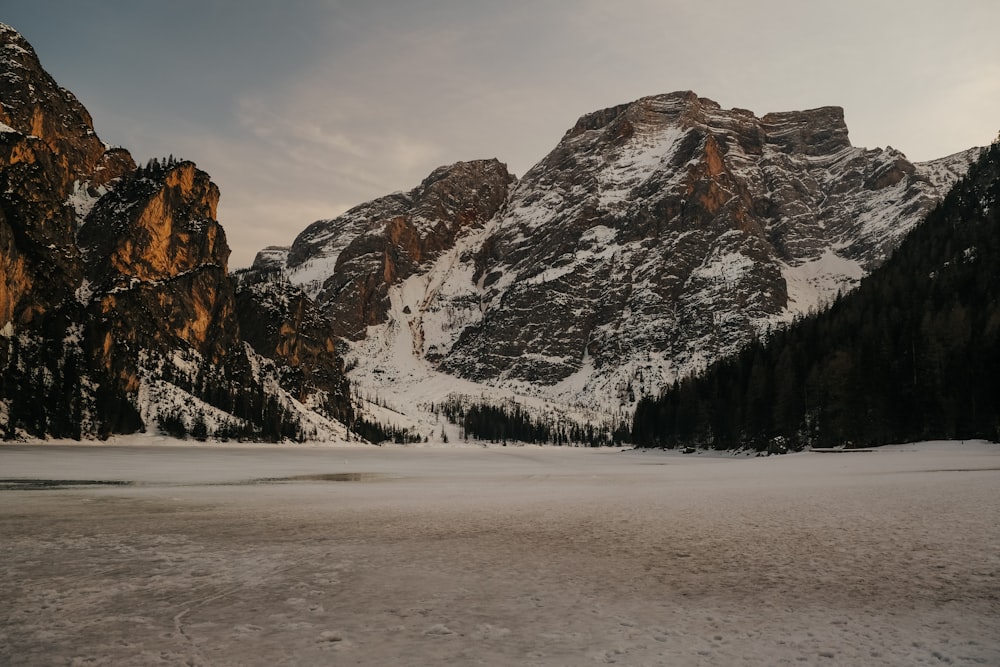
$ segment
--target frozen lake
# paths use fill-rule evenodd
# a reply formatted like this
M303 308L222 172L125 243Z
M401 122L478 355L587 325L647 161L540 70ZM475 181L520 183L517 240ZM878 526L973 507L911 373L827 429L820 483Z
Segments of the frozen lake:
M867 453L806 453L770 458L735 458L610 450L520 448L436 449L177 445L144 437L123 445L0 445L0 664L22 665L394 665L575 665L617 663L625 665L1000 665L1000 446L977 442L904 444Z

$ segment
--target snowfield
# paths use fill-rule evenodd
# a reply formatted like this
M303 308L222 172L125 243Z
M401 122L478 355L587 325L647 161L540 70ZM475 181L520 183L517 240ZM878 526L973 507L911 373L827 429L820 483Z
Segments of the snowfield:
M145 436L109 445L0 445L0 665L180 665L589 665L998 665L1000 660L1000 446L981 442L899 445L868 452L806 453L764 458L658 452L521 447L435 449L188 445Z

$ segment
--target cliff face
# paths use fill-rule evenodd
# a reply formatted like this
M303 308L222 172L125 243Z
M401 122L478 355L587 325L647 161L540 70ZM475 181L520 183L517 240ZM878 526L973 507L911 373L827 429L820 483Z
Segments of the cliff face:
M228 248L224 232L214 218L220 193L214 183L189 161L140 170L117 183L114 189L96 202L77 233L78 245L85 263L85 281L78 293L103 338L98 348L100 365L109 370L115 369L128 392L138 391L136 350L171 350L179 345L194 352L211 364L223 364L229 355L242 353L233 292L227 277Z
M95 197L108 182L135 168L127 151L106 147L94 133L90 116L73 95L58 86L42 68L29 44L14 30L0 23L0 143L0 263L0 318L5 322L31 322L77 289L82 278L74 239L80 212L74 204Z
M316 221L296 238L283 259L276 248L259 258L257 266L278 266L287 271L292 282L299 284L321 305L333 324L335 333L355 340L364 336L366 327L384 323L389 306L388 289L421 270L452 246L464 231L479 227L492 218L505 202L513 177L497 159L458 163L437 169L416 188L407 193L397 193L357 207L336 219Z
M235 274L237 312L243 338L259 355L277 362L283 369L280 375L281 386L302 403L346 424L353 422L353 408L350 398L350 388L331 322L317 305L302 290L282 279L278 272L257 269L246 269Z
M711 101L687 92L651 97L583 117L551 153L523 177L484 243L478 272L483 287L471 287L460 300L475 294L483 305L443 355L442 369L477 380L553 384L574 377L589 391L615 401L658 390L664 383L736 350L747 341L854 286L863 274L877 266L944 192L920 167L895 150L868 150L851 146L842 110L835 107L757 116L741 109L724 110Z
M0 334L0 409L6 425L5 437L34 436L91 437L151 428L206 437L294 438L332 437L344 430L334 419L350 414L350 403L322 402L312 413L301 404L315 395L326 397L328 384L347 397L340 360L331 346L313 350L312 362L328 369L323 388L305 377L290 392L285 386L303 355L263 357L247 346L241 333L235 291L227 269L229 251L224 231L215 219L220 191L206 174L187 161L155 160L138 169L126 150L106 147L95 135L89 115L72 94L58 86L42 68L30 46L14 29L0 25Z
M0 122L21 136L19 161L30 163L40 154L32 149L40 144L46 148L44 158L51 196L62 202L70 194L75 182L82 179L88 186L99 187L134 167L124 151L110 149L96 137L89 113L70 92L62 88L43 70L33 49L14 29L0 24L0 54L4 74L0 79Z
M415 201L428 186L381 199L305 229L290 250L269 249L259 260L314 293L334 322L357 340L358 380L389 394L407 377L437 371L485 385L592 407L620 409L804 313L823 306L884 260L900 240L967 168L972 152L923 165L910 163L900 151L852 147L840 107L758 115L742 109L727 109L687 91L646 98L583 116L541 162L510 186L506 201L492 199L467 225L457 213L462 207L439 207L433 218L451 232L429 252L419 253L419 226L408 225ZM490 194L504 190L495 180Z

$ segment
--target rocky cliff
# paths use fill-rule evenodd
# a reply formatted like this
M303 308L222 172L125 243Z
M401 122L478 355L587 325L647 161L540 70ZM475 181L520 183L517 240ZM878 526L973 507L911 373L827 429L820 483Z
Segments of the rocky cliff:
M322 306L332 321L335 333L354 339L364 337L367 327L384 323L389 306L388 290L408 277L425 270L467 230L479 227L492 218L505 202L514 179L503 164L495 159L460 163L437 169L411 192L393 194L354 208L338 218L318 221L308 226L287 249L269 248L254 262L257 268L275 266L287 271L292 282L300 285Z
M758 115L742 109L727 109L687 91L645 98L583 116L543 160L517 181L497 169L489 182L489 207L477 207L475 216L459 216L469 205L435 207L434 226L455 231L438 236L431 252L420 253L404 223L427 185L357 207L340 218L313 223L289 249L270 249L257 260L305 288L355 342L352 355L360 364L353 377L373 391L396 397L400 406L433 399L443 385L451 391L515 393L615 412L805 312L824 306L879 264L970 164L974 151L930 163L914 164L897 150L852 147L840 107ZM482 169L449 199L483 195ZM468 164L439 169L428 181L468 169ZM454 382L432 380L440 372Z
M716 103L687 92L647 98L582 117L550 154L524 176L482 247L487 248L477 272L483 284L470 289L485 305L444 354L443 370L479 380L511 380L555 384L583 371L591 389L617 394L656 391L662 383L736 349L755 335L853 286L864 273L879 264L943 192L899 151L852 148L841 108L756 115L744 110L723 110ZM613 386L592 384L614 378ZM543 314L534 305L547 304Z
M154 160L139 169L125 149L107 147L95 135L90 116L73 95L57 85L42 68L29 44L13 29L0 24L0 333L0 410L7 439L22 436L89 437L156 428L175 434L276 439L338 436L344 428L334 420L351 415L339 357L330 345L328 359L311 361L326 364L329 376L317 384L303 378L290 392L287 381L300 357L255 352L241 334L235 290L227 268L229 250L224 232L215 217L220 192L209 176L188 161ZM320 396L316 411L301 402Z
M261 356L275 361L280 368L279 385L303 405L346 424L353 423L353 413L349 385L331 321L305 292L285 279L280 272L258 267L239 271L234 276L236 287L236 310L243 339Z

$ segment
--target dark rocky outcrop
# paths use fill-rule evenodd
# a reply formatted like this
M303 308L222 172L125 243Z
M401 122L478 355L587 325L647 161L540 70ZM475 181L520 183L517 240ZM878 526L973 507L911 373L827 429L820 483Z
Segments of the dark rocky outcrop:
M237 314L243 339L259 354L278 363L282 369L280 380L282 387L302 403L346 424L353 423L353 414L349 384L345 376L343 360L337 349L337 340L332 333L333 327L328 317L302 290L282 277L281 272L258 267L235 272Z

